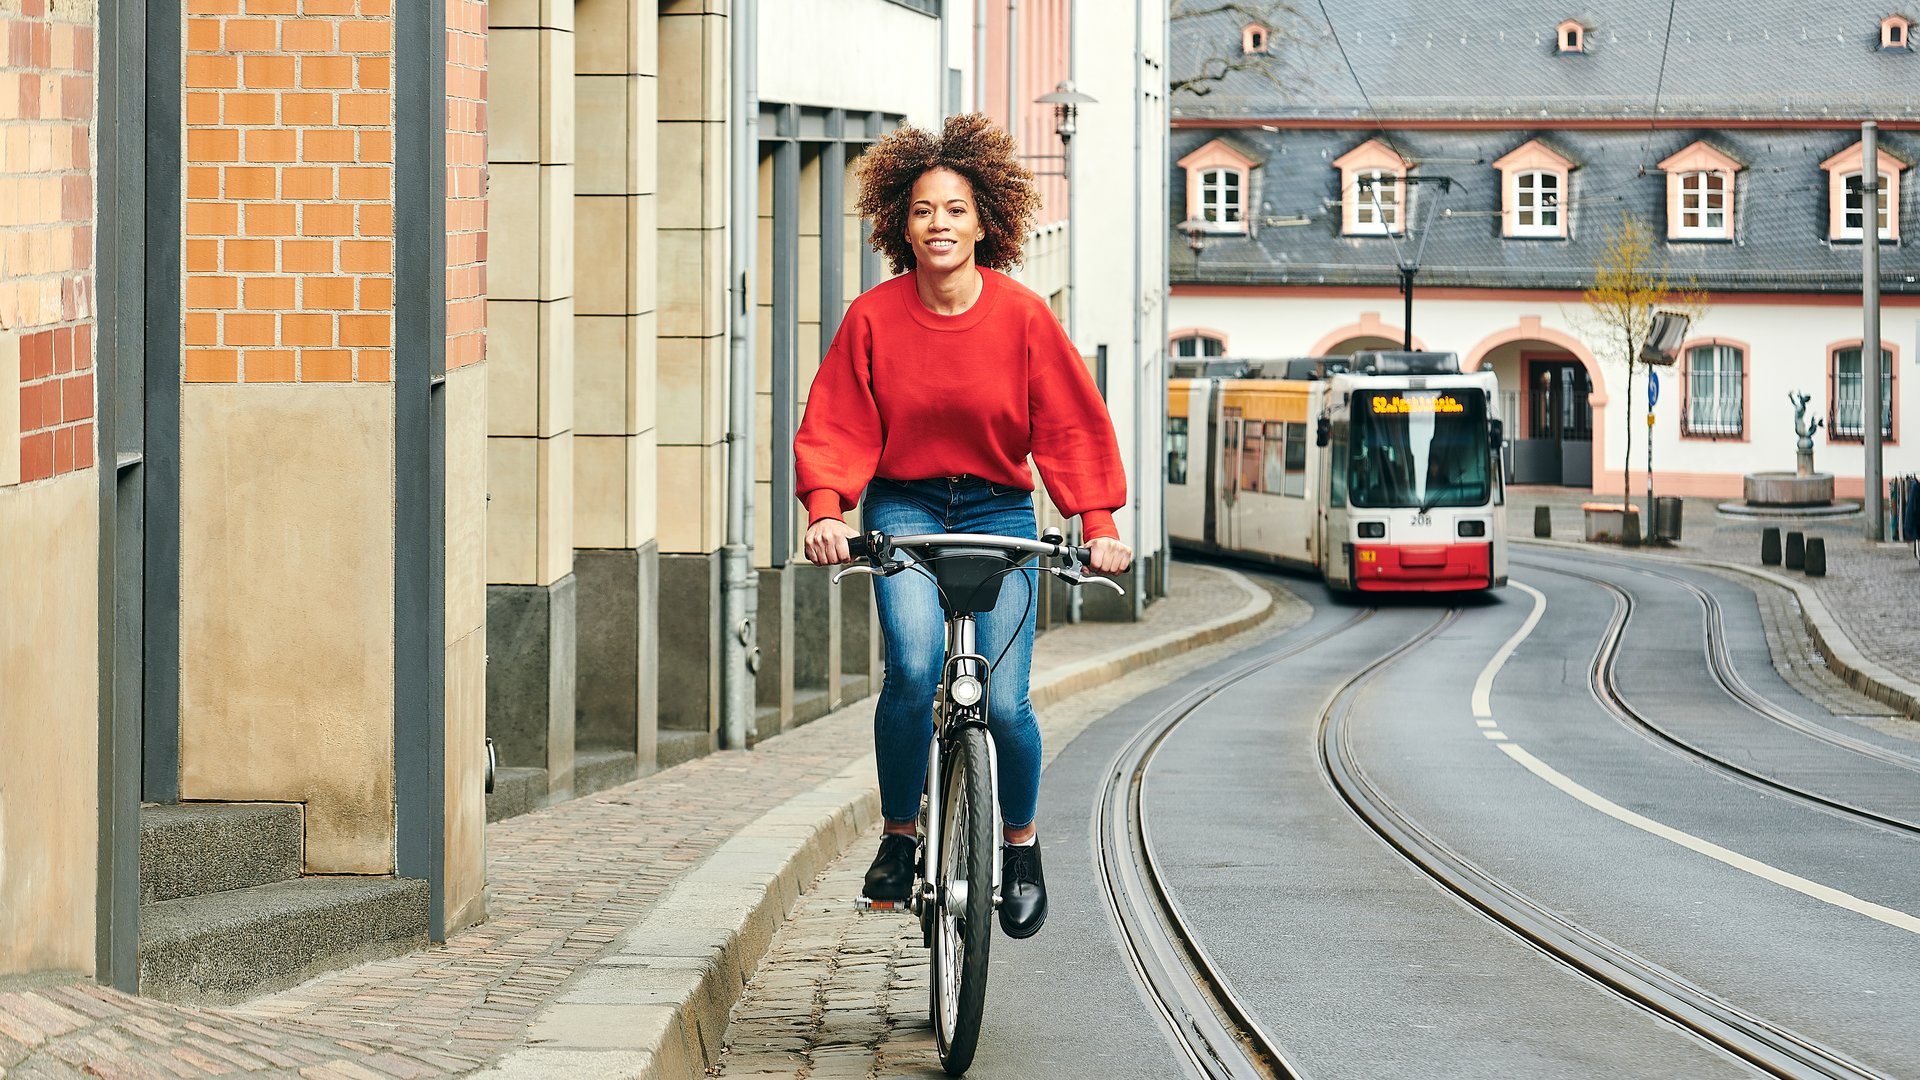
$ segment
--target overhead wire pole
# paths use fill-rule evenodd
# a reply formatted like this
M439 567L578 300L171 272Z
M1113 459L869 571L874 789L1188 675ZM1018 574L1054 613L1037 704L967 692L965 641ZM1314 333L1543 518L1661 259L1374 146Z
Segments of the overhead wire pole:
M757 250L758 202L757 0L735 0L730 13L731 83L730 300L730 329L726 539L722 553L721 734L725 749L747 749L755 712L757 584L753 567L754 509L755 354L752 273Z
M1865 457L1863 474L1864 530L1867 541L1877 542L1885 538L1882 508L1882 436L1881 419L1883 407L1881 352L1880 348L1879 227L1880 190L1877 148L1877 123L1870 120L1862 123L1863 168L1861 173L1863 329L1861 356L1862 394L1862 423Z

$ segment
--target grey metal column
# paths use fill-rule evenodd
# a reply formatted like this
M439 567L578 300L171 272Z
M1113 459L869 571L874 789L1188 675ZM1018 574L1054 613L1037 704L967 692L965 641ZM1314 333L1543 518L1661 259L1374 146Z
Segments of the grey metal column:
M729 15L730 47L731 197L730 216L730 341L726 539L722 555L722 608L721 735L726 749L746 749L755 713L756 678L748 666L756 646L757 583L752 564L754 493L755 366L753 265L756 254L758 184L757 0L735 0Z
M770 556L773 567L785 567L793 546L794 469L793 441L798 329L799 181L801 147L798 141L798 106L781 106L777 132L783 140L775 144L773 160L773 202L772 273L770 459Z
M146 615L144 620L142 712L143 800L163 803L178 802L180 755L180 416L182 377L181 277L182 273L182 22L179 0L155 0L146 7L146 66L145 273L144 537L143 564Z
M444 833L445 741L445 27L443 5L419 4L396 8L395 189L395 604L394 741L397 874L430 883L429 932L433 941L445 939Z
M821 336L820 344L823 355L837 333L842 316L845 232L845 199L844 184L846 164L845 119L842 110L834 109L828 115L826 121L827 142L822 145L820 167L821 296L820 300Z
M99 486L98 625L99 685L98 816L95 973L99 980L131 993L138 989L139 819L143 763L141 753L144 597L143 550L145 363L146 11L136 5L116 5L102 12L99 22L98 192L94 263L99 284L95 357Z
M1885 537L1882 509L1882 367L1880 354L1879 195L1877 152L1877 122L1867 121L1862 124L1863 169L1861 176L1862 206L1862 250L1863 332L1861 352L1862 390L1862 418L1864 442L1864 538L1876 543Z

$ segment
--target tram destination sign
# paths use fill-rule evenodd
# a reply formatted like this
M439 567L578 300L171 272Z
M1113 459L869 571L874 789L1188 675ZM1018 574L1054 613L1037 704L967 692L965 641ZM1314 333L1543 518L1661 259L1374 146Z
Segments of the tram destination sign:
M1374 394L1369 399L1370 411L1377 415L1405 415L1419 413L1457 414L1465 412L1465 406L1456 398L1449 394L1410 397L1402 394Z

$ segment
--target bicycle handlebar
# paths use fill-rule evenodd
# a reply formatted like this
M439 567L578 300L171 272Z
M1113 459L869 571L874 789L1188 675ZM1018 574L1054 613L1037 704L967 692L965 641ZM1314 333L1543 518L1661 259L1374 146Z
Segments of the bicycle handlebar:
M856 559L875 561L889 559L894 548L942 545L999 548L1005 550L1067 558L1082 565L1091 559L1090 548L988 534L944 533L889 536L876 530L848 538L849 553Z

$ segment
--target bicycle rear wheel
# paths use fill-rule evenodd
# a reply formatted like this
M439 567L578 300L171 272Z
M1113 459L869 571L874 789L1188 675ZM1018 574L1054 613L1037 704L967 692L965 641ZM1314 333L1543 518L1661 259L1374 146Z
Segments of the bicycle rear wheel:
M983 1013L993 913L992 901L994 808L987 732L976 726L961 729L949 747L942 787L942 857L935 912L930 978L932 1019L941 1062L948 1075L964 1074L974 1057Z

